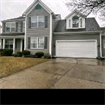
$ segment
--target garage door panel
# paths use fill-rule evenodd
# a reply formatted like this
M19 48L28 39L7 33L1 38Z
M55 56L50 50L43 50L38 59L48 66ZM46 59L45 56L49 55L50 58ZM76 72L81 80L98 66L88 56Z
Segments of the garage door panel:
M96 58L97 54L96 42L94 41L57 41L56 46L56 56L61 57L85 57Z

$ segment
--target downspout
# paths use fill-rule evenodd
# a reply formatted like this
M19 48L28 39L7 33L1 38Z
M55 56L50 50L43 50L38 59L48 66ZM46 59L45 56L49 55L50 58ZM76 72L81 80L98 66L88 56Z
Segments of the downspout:
M49 53L51 56L52 58L52 13L50 13L50 31L49 44Z
M101 58L105 58L105 57L102 56L102 30L100 33L100 56Z

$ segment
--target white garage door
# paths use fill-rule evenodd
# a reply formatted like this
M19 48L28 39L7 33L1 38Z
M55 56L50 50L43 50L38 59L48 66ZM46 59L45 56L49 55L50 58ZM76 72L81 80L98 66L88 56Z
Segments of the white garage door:
M59 40L57 41L56 42L56 56L59 57L74 57L89 58L96 58L97 56L97 41L95 40L74 40L76 41L70 40Z

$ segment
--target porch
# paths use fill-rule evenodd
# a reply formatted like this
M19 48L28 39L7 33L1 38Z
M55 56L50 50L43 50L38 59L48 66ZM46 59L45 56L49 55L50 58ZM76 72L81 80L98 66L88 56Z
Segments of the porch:
M13 49L13 54L14 54L19 51L23 51L24 49L24 36L9 36L3 37L5 36L0 36L0 49Z

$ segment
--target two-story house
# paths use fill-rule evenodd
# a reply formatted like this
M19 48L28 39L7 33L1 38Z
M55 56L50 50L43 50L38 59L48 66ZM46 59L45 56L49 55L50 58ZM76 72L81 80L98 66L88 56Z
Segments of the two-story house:
M61 57L67 57L86 58L90 58L105 57L105 35L95 19L96 18L88 18L83 14L76 10L72 11L64 20L61 19L61 15L60 14L56 14L45 4L40 0L35 0L26 10L22 15L22 16L17 18L5 20L2 21L3 30L1 35L0 33L0 39L2 43L2 49L9 48L13 49L13 53L15 53L18 51L29 50L33 54L34 54L39 51L46 53L50 53L52 55L50 56Z

